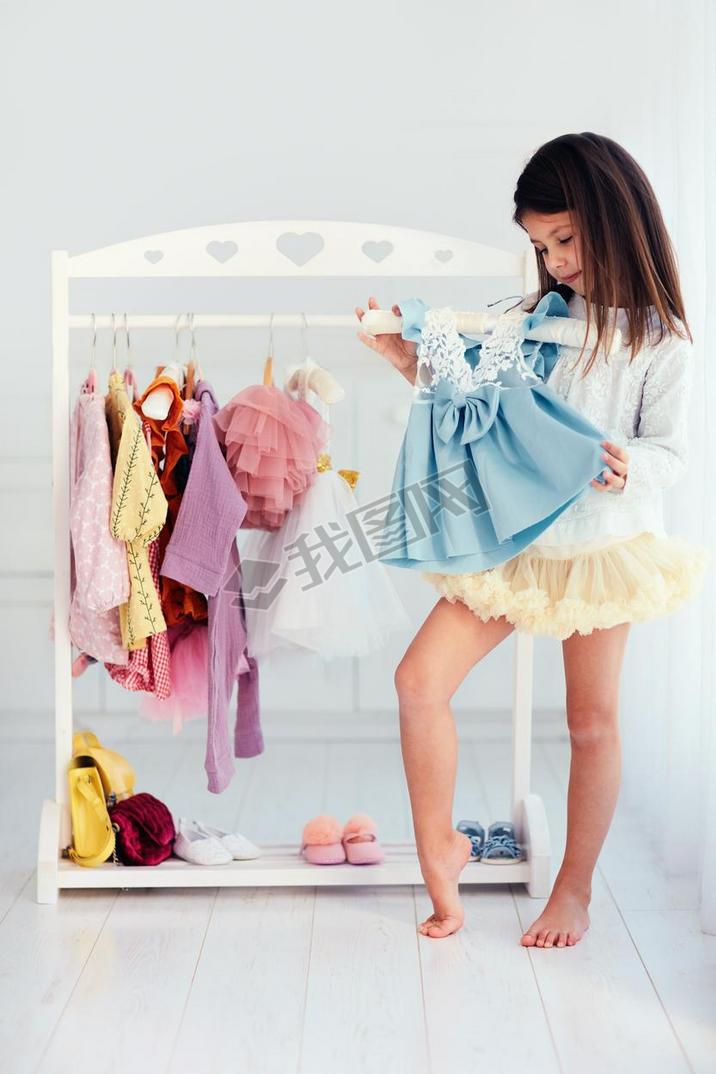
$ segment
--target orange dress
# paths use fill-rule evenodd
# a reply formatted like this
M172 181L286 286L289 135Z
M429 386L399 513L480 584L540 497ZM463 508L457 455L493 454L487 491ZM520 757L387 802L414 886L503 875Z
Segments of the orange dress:
M159 561L161 565L179 511L188 473L189 449L182 427L182 414L184 400L176 381L161 372L163 367L158 367L155 378L132 406L150 427L152 460L168 505L166 522L158 538ZM206 596L168 577L160 576L160 601L167 626L175 625L188 619L198 622L207 622L208 610ZM142 407L147 396L159 386L168 387L173 397L167 416L161 420L143 415ZM193 391L194 375L190 364L184 392Z

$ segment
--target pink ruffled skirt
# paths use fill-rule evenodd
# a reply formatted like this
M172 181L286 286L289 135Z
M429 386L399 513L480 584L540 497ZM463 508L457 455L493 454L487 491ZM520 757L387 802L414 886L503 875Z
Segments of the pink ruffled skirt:
M237 486L248 506L241 528L274 530L279 528L288 514L315 479L317 457L328 436L328 427L314 407L304 400L294 400L286 392L271 385L252 385L237 393L214 417L217 438L225 450L227 463Z

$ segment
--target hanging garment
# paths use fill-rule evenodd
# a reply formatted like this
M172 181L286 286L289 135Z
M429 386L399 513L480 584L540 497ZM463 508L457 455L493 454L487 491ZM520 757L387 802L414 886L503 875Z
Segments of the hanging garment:
M415 394L394 477L392 490L377 538L380 560L396 566L453 573L480 570L505 562L525 548L603 472L601 431L544 384L544 378L558 357L559 345L527 340L524 333L548 316L567 316L567 307L560 295L550 291L532 313L519 317L502 314L493 333L481 343L459 333L452 309L428 309L420 299L401 302L404 338L418 341L418 361Z
M120 622L123 646L127 649L143 648L146 643L146 638L164 631L166 626L155 584L151 576L147 549L160 533L166 517L167 502L158 480L142 426L129 401L124 379L116 369L110 374L106 408L114 470L110 532L116 538L126 542L130 587L128 602L120 607Z
M206 718L208 703L208 628L206 623L197 623L187 619L167 628L167 634L170 656L171 678L171 689L167 696L159 697L155 693L142 695L139 704L140 716L156 722L171 722L173 735L179 734L187 721L196 718Z
M71 587L70 634L73 643L85 656L127 664L127 651L122 644L119 607L127 601L129 594L129 581L126 546L112 535L110 529L113 477L104 396L96 391L96 372L92 370L83 384L72 415L70 472L71 490L70 520L71 542Z
M166 629L148 637L143 646L133 649L129 652L126 666L105 662L105 667L113 680L127 690L137 692L141 691L153 694L159 699L168 697L171 691L170 652ZM147 548L147 557L149 569L154 586L158 587L159 577L159 561L157 540L151 542Z
M194 393L201 405L194 455L180 510L161 567L162 574L208 594L208 639L209 655L207 740L205 762L209 789L213 794L222 792L233 778L234 768L228 734L228 709L234 684L239 680L233 751L234 757L251 757L260 754L264 747L259 718L259 684L257 663L246 653L246 627L241 595L241 565L235 537L246 511L246 505L230 473L217 438L213 420L218 408L210 384L199 380Z
M159 536L159 559L161 565L180 507L189 472L189 448L182 428L184 400L176 381L170 376L162 374L160 366L154 379L143 393L133 404L135 410L148 424L151 431L151 448L152 460L168 505L166 523ZM160 596L163 613L167 624L174 625L186 619L199 622L207 621L207 605L205 595L170 578L162 577L160 581ZM167 416L161 419L144 416L142 406L148 395L160 387L168 388L173 396Z
M111 678L125 689L137 692L141 691L153 694L159 699L165 698L169 695L171 687L170 651L166 629L147 637L143 646L130 650L125 664L105 662L105 666ZM159 581L159 561L158 542L155 538L146 548L148 567L154 591L158 593ZM145 445L149 450L150 440L150 429L146 422L141 425ZM125 385L129 381L125 375Z
M272 532L252 531L243 543L243 560L257 581L249 600L244 589L248 634L248 652L258 658L286 649L312 651L327 660L343 657L360 657L384 647L393 631L410 628L410 621L383 564L364 561L349 519L360 509L353 491L359 476L356 470L334 470L327 450L317 457L315 479L279 529ZM329 408L311 391L326 426L330 430ZM298 397L308 405L309 379L299 379Z
M241 528L277 529L314 479L316 458L325 442L327 430L317 411L303 400L294 400L284 391L274 386L272 380L272 361L270 357L265 364L263 385L250 385L238 393L216 414L214 421L219 441L225 449L227 463L247 507Z

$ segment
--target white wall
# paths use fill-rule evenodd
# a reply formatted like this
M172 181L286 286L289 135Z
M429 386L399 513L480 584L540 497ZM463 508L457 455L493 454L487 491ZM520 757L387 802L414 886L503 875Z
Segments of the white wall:
M670 73L671 2L580 2L548 7L525 2L477 3L250 4L213 1L202 3L5 3L0 9L0 76L2 80L1 353L6 403L0 435L0 510L2 517L0 591L4 713L50 709L52 652L47 629L51 588L49 250L60 247L74 253L146 233L242 219L323 218L385 222L439 231L519 250L524 239L510 221L513 186L523 162L542 141L570 130L593 130L614 137L632 151L654 182L668 218L672 201ZM374 288L339 281L234 282L121 285L73 285L74 311L349 311ZM335 411L334 462L361 470L363 491L390 477L401 433L387 415L410 387L348 334L310 339L311 353L344 380L349 400ZM408 637L354 671L349 664L302 669L302 708L393 707L392 672ZM261 336L206 335L199 337L201 363L223 400L260 374L266 339ZM510 704L510 641L472 674L456 700L459 705L494 707ZM538 640L536 704L560 705L563 688L559 643ZM79 708L126 708L135 702L94 669L76 684ZM514 292L514 285L441 287L426 282L420 289L426 300L477 304ZM174 338L133 337L140 380L172 354ZM270 708L295 703L295 680L272 669L263 676L263 703ZM417 576L392 571L419 624L434 598ZM286 331L277 334L277 366L301 359L300 337ZM71 361L74 387L86 371L88 336L76 333ZM416 292L407 280L392 293L377 291L384 304ZM108 371L111 352L105 335L100 344L99 370ZM386 444L381 454L368 432L378 421Z

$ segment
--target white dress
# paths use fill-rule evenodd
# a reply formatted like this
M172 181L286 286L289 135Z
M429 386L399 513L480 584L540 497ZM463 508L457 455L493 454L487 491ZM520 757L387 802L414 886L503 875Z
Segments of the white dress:
M706 548L664 532L663 491L677 482L687 464L688 405L692 381L693 351L690 341L672 336L644 347L630 364L624 337L627 325L626 310L620 308L612 312L623 334L622 347L606 361L601 354L585 377L579 376L592 353L586 349L577 367L578 348L563 347L546 383L606 433L604 437L628 451L628 476L624 489L603 491L590 487L523 552L493 569L464 575L423 574L444 598L465 603L482 621L503 616L520 630L564 639L576 632L584 635L622 623L646 621L673 612L697 591L711 555ZM575 293L568 303L570 316L586 320L586 302ZM537 294L525 297L522 308L531 308Z
M250 560L277 565L265 590L276 589L276 595L263 609L255 599L245 600L249 655L260 658L285 649L312 651L327 661L340 657L359 657L382 648L394 631L410 628L410 621L384 565L377 561L366 562L352 534L349 516L360 509L352 488L358 475L355 471L334 471L328 450L318 457L316 478L290 512L278 531L248 530L240 552L243 564ZM329 408L310 390L309 401L329 423Z

